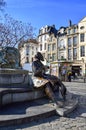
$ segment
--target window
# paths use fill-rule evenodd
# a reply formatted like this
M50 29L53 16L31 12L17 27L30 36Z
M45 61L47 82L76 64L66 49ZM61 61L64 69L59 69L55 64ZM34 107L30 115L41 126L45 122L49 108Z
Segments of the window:
M47 32L47 28L45 28L45 34Z
M70 47L72 43L72 39L70 38L68 38L68 47Z
M80 55L81 57L85 56L85 46L81 46L80 49Z
M73 33L76 33L77 32L77 28L74 28L73 31Z
M29 55L29 49L27 47L26 51L26 55Z
M72 57L72 50L70 49L68 49L68 59L69 61Z
M70 34L71 30L69 28L68 30L68 34Z
M53 38L51 35L50 40L52 43Z
M40 44L40 52L42 49L42 44Z
M36 51L37 53L38 49L36 46Z
M59 41L61 42L59 43L60 45L59 44L60 49L64 49L65 47L65 43L63 39Z
M80 29L84 29L84 26L81 26Z
M76 59L77 57L77 48L74 48L73 51L73 58Z
M44 45L44 50L46 50L46 42Z
M42 36L39 37L39 42L42 42Z
M84 42L84 38L85 36L83 32L81 35L80 33L80 42Z
M73 46L76 46L77 44L77 36L74 36L73 39Z
M55 61L56 59L56 54L54 52L52 55L52 61Z
M42 30L43 32L42 28L40 31L39 29L39 34L42 34Z
M51 46L52 45L48 44L48 51L51 51Z
M48 55L48 61L50 61L50 59L51 55L49 53Z
M46 35L44 35L44 40L46 40Z
M39 34L41 34L41 30L39 30Z
M52 50L56 50L56 44L54 44L56 43L52 44Z

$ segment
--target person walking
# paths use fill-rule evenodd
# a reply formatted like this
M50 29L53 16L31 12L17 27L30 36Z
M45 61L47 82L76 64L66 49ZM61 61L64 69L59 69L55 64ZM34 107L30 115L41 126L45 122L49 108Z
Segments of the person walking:
M71 82L71 78L72 74L71 71L68 71L68 81Z

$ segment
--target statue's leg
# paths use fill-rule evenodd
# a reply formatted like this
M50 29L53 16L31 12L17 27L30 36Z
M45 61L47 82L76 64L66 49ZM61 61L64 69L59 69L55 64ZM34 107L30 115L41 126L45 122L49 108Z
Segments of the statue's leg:
M58 86L56 79L55 81L53 80L48 81L50 82L52 90L55 92L59 92L59 84Z
M60 91L61 94L63 98L63 100L66 100L66 89L65 85L61 82L61 80L57 78L57 80L50 80L51 86L51 87L53 91L54 92L58 93Z
M59 84L59 89L63 98L64 102L66 99L66 91L67 91L65 86L59 79L57 82L58 86Z
M46 83L45 90L46 95L55 103L57 104L57 100L55 95L52 89L53 88L51 88L49 83Z

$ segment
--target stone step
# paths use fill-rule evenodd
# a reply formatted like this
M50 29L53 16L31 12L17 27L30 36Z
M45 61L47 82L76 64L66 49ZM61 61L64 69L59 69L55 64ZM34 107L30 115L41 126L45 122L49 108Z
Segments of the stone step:
M71 112L77 107L77 103L76 101L72 101L72 104L69 105L67 104L68 105L64 104L66 105L62 108L59 108L54 105L53 104L48 98L40 98L42 99L37 99L32 101L22 102L14 103L3 106L0 110L0 126L16 125L25 123L29 123L29 122L42 119L47 117L56 115L59 116L57 115L65 116Z
M55 109L52 103L50 103L48 99L38 99L38 100L23 102L11 104L4 106L0 109L0 126L16 125L25 123L29 123L30 121L34 121L39 119L44 118L55 115L56 113Z

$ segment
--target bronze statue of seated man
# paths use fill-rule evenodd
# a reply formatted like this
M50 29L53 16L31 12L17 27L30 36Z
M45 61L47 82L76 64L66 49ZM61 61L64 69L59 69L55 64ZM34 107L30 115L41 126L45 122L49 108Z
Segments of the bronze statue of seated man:
M32 70L34 79L33 77L33 79L34 85L38 87L43 86L45 90L46 95L58 106L59 104L55 95L56 90L58 92L59 90L62 96L64 101L66 98L66 91L67 91L65 86L64 85L58 77L50 74L46 74L45 72L46 70L45 65L40 61L44 61L44 59L41 53L39 52L38 51L34 58L34 60L32 64Z

